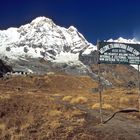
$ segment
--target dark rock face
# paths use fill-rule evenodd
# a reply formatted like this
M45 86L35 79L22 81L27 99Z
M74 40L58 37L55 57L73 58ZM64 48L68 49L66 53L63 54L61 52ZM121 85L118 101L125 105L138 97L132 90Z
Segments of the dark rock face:
M133 88L137 86L138 76L138 71L131 66L130 65L112 64L100 64L100 75L101 81L103 86L109 85L122 86L129 88ZM96 51L94 51L89 54L84 54L82 50L79 55L79 60L83 63L88 67L88 75L92 78L98 81L98 76L99 68L97 64L98 64L98 52Z
M4 74L8 72L12 72L13 71L11 66L7 65L0 59L0 77L3 77Z
M85 66L86 64L87 71L87 75L91 77L93 79L97 81L99 80L99 78L98 73L96 73L92 70L92 66L98 64L98 52L97 51L93 51L89 54L83 54L83 52L82 50L79 54L79 59ZM106 79L102 76L100 76L101 81L102 85L102 86L107 87L112 87L112 83Z
M98 62L98 52L96 51L94 51L89 54L82 54L82 52L79 53L79 59L83 64L88 65L97 64Z
M113 64L100 64L100 75L106 79L107 80L111 82L114 86L118 86L119 87L121 86L129 88L133 88L137 86L138 76L138 71L136 69L129 65ZM97 65L92 65L91 68L93 73L98 74L99 68Z

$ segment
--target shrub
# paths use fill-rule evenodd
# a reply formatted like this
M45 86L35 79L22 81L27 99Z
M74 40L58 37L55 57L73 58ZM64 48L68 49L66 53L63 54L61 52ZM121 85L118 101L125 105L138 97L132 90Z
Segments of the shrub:
M48 125L52 128L50 129L56 129L60 127L61 125L61 123L57 120L53 121Z
M113 105L108 104L104 104L103 103L102 108L108 110L112 110L115 109L111 106ZM100 104L99 103L95 103L94 106L93 104L91 108L94 109L99 109L100 108Z
M86 97L80 96L81 97L72 98L72 101L71 99L70 103L75 104L75 103L78 104L82 104L87 103L88 99Z
M122 104L128 104L130 100L129 99L128 97L121 97L119 101L121 105Z
M55 117L55 116L59 116L63 113L61 111L57 110L51 110L49 113L50 116Z
M73 96L67 96L63 97L64 98L61 100L66 101L68 102L71 101L72 97Z

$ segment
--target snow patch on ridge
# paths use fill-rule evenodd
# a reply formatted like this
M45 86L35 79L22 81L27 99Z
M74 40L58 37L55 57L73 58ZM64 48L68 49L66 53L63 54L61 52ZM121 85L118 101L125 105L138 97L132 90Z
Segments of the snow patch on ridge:
M94 51L97 50L97 46L94 46L94 45L90 43L90 45L86 48L88 49L84 49L86 50L81 54L86 55L92 54L90 53Z
M74 62L78 61L79 57L79 56L78 52L77 54L69 53L71 52L66 53L62 52L56 56L56 60L55 60L52 62L63 63Z

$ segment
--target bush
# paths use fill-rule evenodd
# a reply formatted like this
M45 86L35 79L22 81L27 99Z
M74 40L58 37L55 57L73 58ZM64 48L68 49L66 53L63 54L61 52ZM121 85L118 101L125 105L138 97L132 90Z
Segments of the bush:
M85 97L81 96L79 97L73 98L70 102L70 103L75 104L75 103L78 104L82 104L87 103L88 99Z
M64 98L61 100L66 101L68 102L71 101L72 97L73 96L67 96L63 97Z
M104 104L103 103L102 108L108 110L112 110L115 109L111 106L113 105L108 104ZM93 104L91 108L94 109L99 109L100 108L100 104L99 103L95 103L94 106Z

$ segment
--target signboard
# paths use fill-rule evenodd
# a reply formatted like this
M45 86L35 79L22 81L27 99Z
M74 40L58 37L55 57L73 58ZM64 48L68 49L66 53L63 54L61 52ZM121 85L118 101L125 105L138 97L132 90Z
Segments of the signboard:
M109 42L98 42L99 58L99 63L116 64L128 64L139 65L140 63L140 44L133 44L125 43Z

